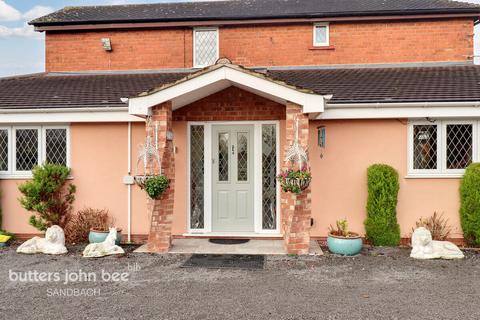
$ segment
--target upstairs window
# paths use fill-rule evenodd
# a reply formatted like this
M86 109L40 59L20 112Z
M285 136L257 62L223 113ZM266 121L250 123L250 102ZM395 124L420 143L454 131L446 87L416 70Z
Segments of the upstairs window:
M480 143L477 136L478 128L480 125L480 121L455 121L443 120L432 123L415 121L409 124L409 175L413 176L418 175L438 176L459 175L463 174L466 167L473 162L478 161L480 157L478 145Z
M215 64L219 57L219 43L218 28L194 28L193 51L194 58L193 56L194 67L200 68Z
M322 46L329 46L329 24L327 23L316 23L314 24L313 41L313 46L319 47Z
M0 177L13 177L18 176L22 177L29 176L34 166L41 164L45 162L69 166L69 145L68 141L69 133L69 128L65 126L10 126L8 127L0 127Z

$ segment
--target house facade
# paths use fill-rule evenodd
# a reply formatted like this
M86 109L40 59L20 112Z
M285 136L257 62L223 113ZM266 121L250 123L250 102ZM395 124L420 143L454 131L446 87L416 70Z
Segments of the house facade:
M352 230L363 232L367 197L366 168L375 163L389 164L400 173L400 187L397 215L403 237L408 237L417 220L440 211L454 228L453 238L461 240L458 187L466 165L480 160L480 68L473 64L473 29L480 13L480 7L460 2L427 0L337 1L308 0L296 1L248 1L232 1L84 7L68 7L31 22L39 32L45 32L46 72L0 79L0 187L5 229L26 237L37 231L28 225L28 214L18 205L18 184L30 177L32 167L45 161L64 164L72 168L71 182L77 185L76 210L84 207L107 208L130 241L148 241L151 251L168 252L172 237L217 237L284 238L288 253L307 253L310 240L326 237L329 224L346 217ZM299 195L281 192L275 175L293 165L284 157L294 143L308 151L307 167L312 171L312 184ZM148 170L168 176L171 186L160 200L150 200L133 182L133 177L143 175ZM159 160L146 166L139 157L139 145L154 145Z

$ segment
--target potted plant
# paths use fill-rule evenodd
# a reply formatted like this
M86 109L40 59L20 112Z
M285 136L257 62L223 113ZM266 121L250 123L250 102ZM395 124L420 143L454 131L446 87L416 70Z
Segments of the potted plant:
M104 242L109 233L109 228L114 226L114 220L108 215L108 211L103 211L98 213L94 219L91 223L91 227L89 232L88 239L90 243L99 243ZM122 229L117 228L117 238L115 244L119 245L122 239L122 234L121 236Z
M290 192L298 194L300 193L308 187L311 181L312 177L310 172L306 168L302 168L304 169L298 170L288 169L278 175L277 178L283 191L286 192Z
M349 256L359 254L361 250L363 245L363 241L358 233L350 232L348 229L348 223L346 219L336 221L336 228L330 226L329 230L329 234L327 240L328 249L333 253Z

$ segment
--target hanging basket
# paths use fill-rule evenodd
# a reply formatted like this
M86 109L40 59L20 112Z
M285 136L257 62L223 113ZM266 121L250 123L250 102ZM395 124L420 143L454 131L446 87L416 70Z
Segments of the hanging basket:
M280 184L283 191L286 192L290 192L298 194L309 187L311 180L311 173L308 171L300 170L298 171L288 170L278 176L277 178Z

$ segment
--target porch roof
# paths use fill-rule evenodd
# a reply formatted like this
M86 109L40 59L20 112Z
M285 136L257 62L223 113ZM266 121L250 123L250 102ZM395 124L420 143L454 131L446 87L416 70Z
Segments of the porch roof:
M218 63L188 75L178 80L161 86L140 94L136 97L130 98L128 102L129 106L129 113L142 116L149 114L150 108L167 101L172 101L173 109L177 109L232 86L234 86L285 105L288 101L303 106L303 113L320 113L324 111L325 98L330 100L331 96L324 96L312 90L303 88L288 84L283 81L275 79L263 73L245 68L238 65L232 64L226 59L220 59Z

